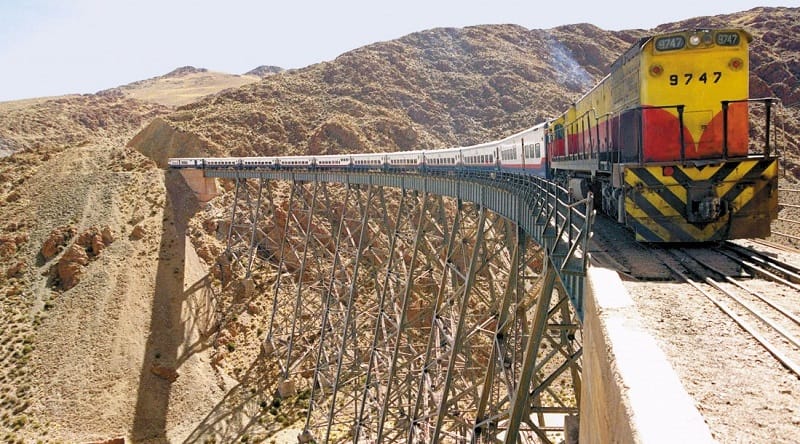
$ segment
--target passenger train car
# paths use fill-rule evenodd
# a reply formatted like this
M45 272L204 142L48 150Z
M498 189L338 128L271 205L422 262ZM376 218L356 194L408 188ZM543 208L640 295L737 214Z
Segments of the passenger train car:
M464 147L400 152L274 157L169 159L170 168L405 170L417 173L452 171L498 171L544 177L567 185L575 197L582 198L593 192L596 206L635 232L637 240L649 242L704 242L738 238L765 237L770 234L770 222L777 217L777 159L771 155L768 137L762 151L752 150L750 138L751 107L761 105L765 108L764 132L769 136L771 99L749 99L748 84L750 35L742 29L706 29L664 33L640 40L613 64L609 74L561 115L501 140Z

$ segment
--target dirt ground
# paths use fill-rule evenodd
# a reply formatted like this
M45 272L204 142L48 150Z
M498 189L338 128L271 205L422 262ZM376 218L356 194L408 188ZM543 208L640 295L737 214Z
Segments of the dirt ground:
M18 313L0 335L3 344L22 344L22 349L9 347L0 376L3 393L0 415L3 419L2 442L83 442L127 435L136 442L174 442L183 440L220 400L230 382L212 370L201 334L207 329L209 304L202 282L207 273L197 255L188 254L184 228L196 205L179 177L164 172L116 140L70 148L38 164L18 188L19 198L1 209L6 221L15 221L21 213L37 215L17 230L29 237L15 256L24 261L27 273L11 282L18 294L0 300L4 313ZM68 290L60 289L53 271L67 248L48 260L40 254L41 246L56 227L74 227L78 234L97 226L109 227L115 239L80 270L78 284Z

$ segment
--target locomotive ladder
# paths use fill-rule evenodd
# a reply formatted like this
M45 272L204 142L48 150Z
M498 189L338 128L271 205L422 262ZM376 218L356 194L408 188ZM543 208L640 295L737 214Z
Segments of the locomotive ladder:
M299 442L550 442L561 436L565 415L577 415L580 401L584 278L588 259L587 246L593 219L592 198L572 203L566 190L542 179L499 173L452 175L421 175L386 172L262 171L206 168L204 176L233 180L236 190L231 198L225 267L247 288L263 287L252 296L270 299L270 323L263 339L263 352L280 366L277 390L282 398L300 397L309 399Z

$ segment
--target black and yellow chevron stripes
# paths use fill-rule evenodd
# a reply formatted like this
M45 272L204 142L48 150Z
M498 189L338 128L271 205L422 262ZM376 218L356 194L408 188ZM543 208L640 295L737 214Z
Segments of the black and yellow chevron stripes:
M672 176L664 176L662 166L631 167L624 170L626 223L636 234L637 240L648 242L702 242L741 238L753 238L770 236L770 222L777 217L777 180L778 168L776 159L729 161L716 165L708 165L699 167L674 165ZM720 215L715 220L702 222L690 222L689 214L698 204L691 198L701 189L708 194L719 198L721 208Z

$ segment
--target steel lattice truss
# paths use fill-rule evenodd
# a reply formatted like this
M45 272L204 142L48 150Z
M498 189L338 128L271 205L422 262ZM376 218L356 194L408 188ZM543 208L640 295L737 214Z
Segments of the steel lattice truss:
M255 269L275 276L269 292L259 296L270 299L272 308L262 350L280 365L278 391L286 397L303 391L310 401L299 442L552 442L563 429L557 417L577 413L580 391L581 339L579 322L545 250L531 241L517 224L476 204L422 192L371 185L335 185L322 182L290 182L288 196L275 199L276 180L237 178L226 255L234 277L246 283Z

